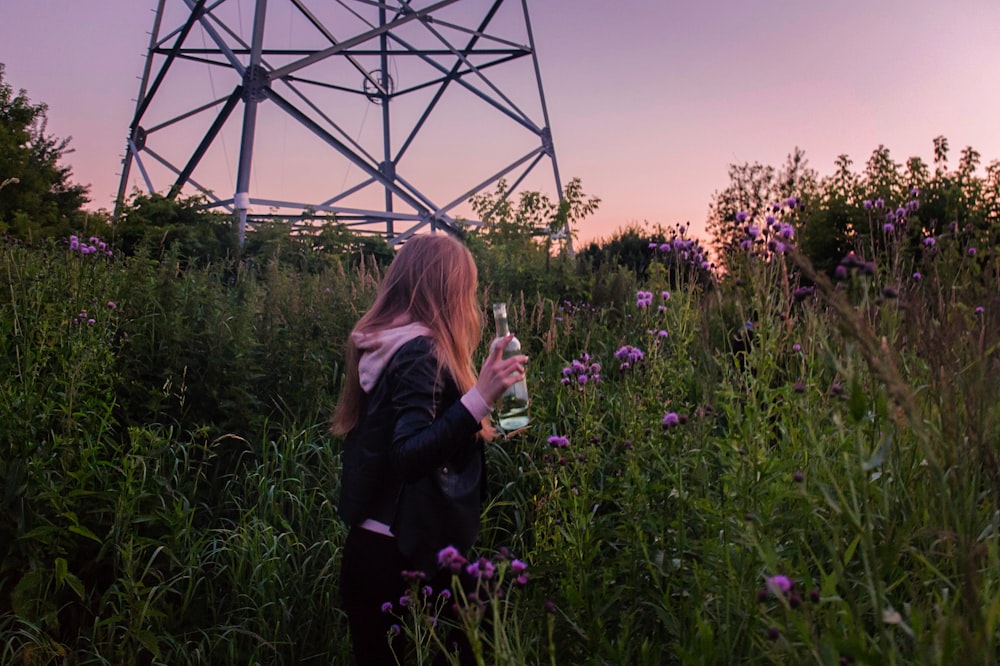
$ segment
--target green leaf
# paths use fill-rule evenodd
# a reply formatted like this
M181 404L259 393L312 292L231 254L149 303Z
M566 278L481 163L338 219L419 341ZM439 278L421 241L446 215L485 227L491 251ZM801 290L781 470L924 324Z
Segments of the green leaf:
M856 549L859 544L861 539L861 535L857 535L852 541L849 545L844 554L843 558L843 562L845 566L850 563Z
M851 382L851 386L849 400L849 412L852 418L856 422L861 422L866 416L868 411L867 406L867 401L859 380L855 376Z
M73 525L68 528L69 531L94 541L99 544L103 543L101 539L86 527L78 525Z
M883 442L876 450L868 460L862 463L862 467L863 471L867 472L883 464L885 458L886 446Z

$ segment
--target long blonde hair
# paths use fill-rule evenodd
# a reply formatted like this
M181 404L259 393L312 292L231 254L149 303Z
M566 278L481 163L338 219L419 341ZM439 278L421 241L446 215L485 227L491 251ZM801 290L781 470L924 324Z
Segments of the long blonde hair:
M447 369L463 394L475 385L477 378L473 363L473 353L481 341L483 320L476 294L478 275L476 265L468 248L457 239L446 234L412 236L397 253L384 277L373 305L354 327L353 333L370 333L387 328L403 319L423 324L429 328L435 341L438 370ZM332 432L339 435L347 434L360 421L363 404L363 393L359 379L358 364L360 355L352 333L346 345L346 379L333 415ZM487 417L483 423L485 436L490 437L493 431Z

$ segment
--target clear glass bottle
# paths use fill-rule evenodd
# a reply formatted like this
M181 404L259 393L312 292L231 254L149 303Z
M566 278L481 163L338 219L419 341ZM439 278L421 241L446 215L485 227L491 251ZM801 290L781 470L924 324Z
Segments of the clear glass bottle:
M498 413L498 425L505 433L527 426L530 420L528 412L529 398L525 379L522 378L506 390L501 398ZM510 332L507 315L506 303L494 303L493 310L496 328L496 336L491 346L491 352ZM503 359L521 353L521 346L519 340L515 337L508 342L503 351Z

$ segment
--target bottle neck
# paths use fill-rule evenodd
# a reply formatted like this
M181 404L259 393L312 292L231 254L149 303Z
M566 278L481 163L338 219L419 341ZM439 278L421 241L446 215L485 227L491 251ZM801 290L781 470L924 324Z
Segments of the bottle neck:
M495 317L496 325L496 333L497 337L506 337L509 333L509 325L506 316L500 317L500 316Z
M496 334L498 338L507 336L509 333L509 327L507 315L506 304L504 303L496 303L493 307L493 312L496 328Z

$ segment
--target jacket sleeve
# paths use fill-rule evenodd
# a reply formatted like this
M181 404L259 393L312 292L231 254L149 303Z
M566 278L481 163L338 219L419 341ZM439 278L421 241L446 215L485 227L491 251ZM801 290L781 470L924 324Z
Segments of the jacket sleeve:
M447 371L438 372L437 362L430 338L418 338L407 343L398 350L388 368L391 394L390 399L394 409L395 419L390 457L391 465L398 476L408 482L430 474L439 467L465 458L467 453L463 449L474 445L474 436L481 429L481 425L461 402L458 390Z

